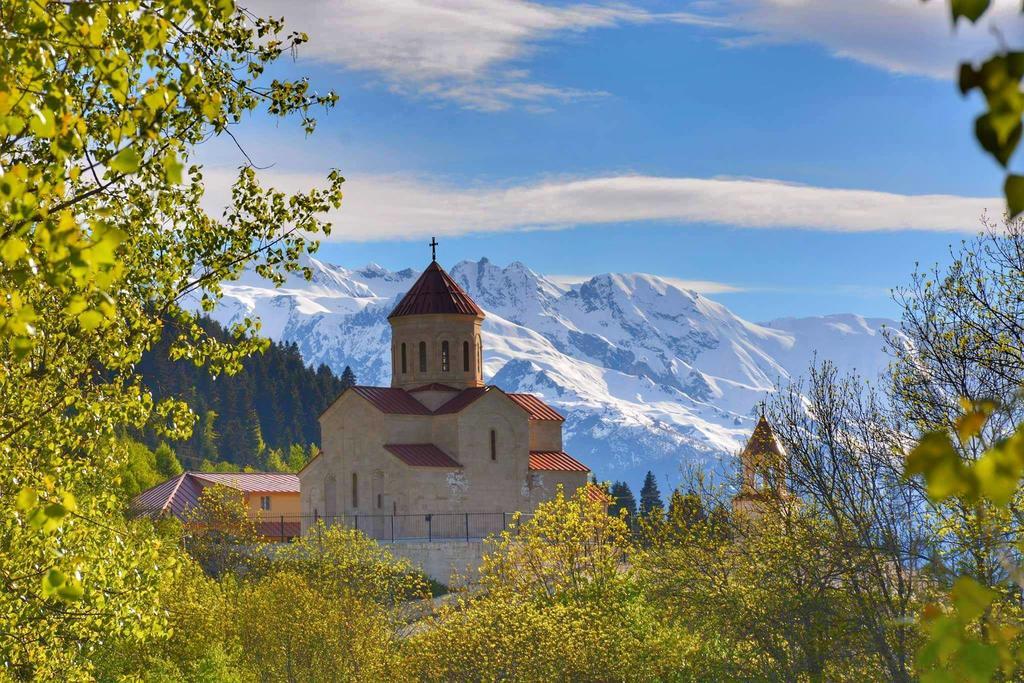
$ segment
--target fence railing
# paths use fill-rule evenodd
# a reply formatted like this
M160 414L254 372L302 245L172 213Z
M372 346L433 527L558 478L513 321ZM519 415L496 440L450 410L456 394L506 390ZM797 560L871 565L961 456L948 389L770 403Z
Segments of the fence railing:
M268 540L286 542L307 533L322 523L326 527L340 526L356 530L379 542L397 542L461 540L469 541L483 539L507 530L516 519L516 513L438 513L375 515L350 514L330 516L318 515L274 515L269 513L253 518L259 533ZM520 514L518 518L521 523L533 515Z

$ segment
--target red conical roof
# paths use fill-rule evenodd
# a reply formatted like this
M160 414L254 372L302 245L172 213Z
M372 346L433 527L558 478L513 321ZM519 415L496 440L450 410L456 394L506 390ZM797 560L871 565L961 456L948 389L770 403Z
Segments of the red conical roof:
M411 315L434 314L463 314L483 317L484 313L469 296L434 260L397 305L388 317L392 318Z

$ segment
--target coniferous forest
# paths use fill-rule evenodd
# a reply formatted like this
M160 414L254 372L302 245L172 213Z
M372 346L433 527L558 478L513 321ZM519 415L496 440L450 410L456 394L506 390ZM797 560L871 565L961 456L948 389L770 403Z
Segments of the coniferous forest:
M191 439L170 443L185 469L198 469L202 462L227 462L239 467L266 468L267 455L272 449L287 453L291 445L320 445L318 415L347 387L355 384L355 376L348 367L340 378L326 364L314 369L305 364L295 344L271 342L264 352L254 354L243 360L241 371L233 375L212 375L206 367L198 367L188 359L169 360L169 351L175 337L166 332L153 349L144 354L137 369L156 400L175 397L185 401L197 416ZM224 327L207 317L201 323L207 333L221 341L227 341L230 335ZM156 448L164 439L149 430L140 439L151 448Z

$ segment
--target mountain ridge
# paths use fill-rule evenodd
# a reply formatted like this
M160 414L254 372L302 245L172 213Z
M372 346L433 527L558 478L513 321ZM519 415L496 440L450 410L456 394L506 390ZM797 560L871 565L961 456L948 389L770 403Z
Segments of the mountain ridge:
M851 314L781 318L756 324L739 317L722 304L658 276L640 273L604 273L571 285L554 281L515 261L503 267L483 258L456 263L448 272L487 314L483 327L485 379L508 391L536 393L565 415L565 448L592 467L597 478L638 481L649 468L672 486L680 477L680 467L689 464L714 468L737 453L753 425L754 405L779 382L803 374L816 354L871 378L885 367L881 330L894 321ZM308 257L311 281L293 275L278 289L252 273L224 287L225 297L213 315L223 324L253 313L263 319L262 333L278 341L295 342L307 364L325 363L337 372L350 364L363 384L390 384L390 330L386 317L420 272L410 268L392 272L375 264L353 270Z

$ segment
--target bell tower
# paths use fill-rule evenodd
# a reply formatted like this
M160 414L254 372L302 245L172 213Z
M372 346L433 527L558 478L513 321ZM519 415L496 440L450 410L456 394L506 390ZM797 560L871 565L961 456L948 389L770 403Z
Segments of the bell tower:
M785 453L764 413L763 404L761 415L750 438L740 456L742 475L740 490L733 499L733 510L754 518L759 517L761 504L770 499L787 499L789 494L786 484Z
M432 261L387 318L392 328L392 386L408 390L436 383L459 389L483 386L481 329L484 313L462 288L436 262L436 240L431 239Z

